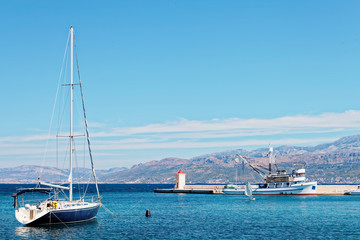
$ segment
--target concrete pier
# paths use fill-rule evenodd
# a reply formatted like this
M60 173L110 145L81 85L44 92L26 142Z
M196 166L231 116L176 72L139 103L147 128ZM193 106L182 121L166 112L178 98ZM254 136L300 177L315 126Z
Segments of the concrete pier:
M356 190L358 187L358 185L318 185L317 188L317 195L344 195L344 192L347 191L352 190Z
M155 189L154 192L161 193L184 193L205 194L224 194L222 190L227 185L186 185L185 180L186 174L180 169L176 175L176 183L173 189ZM316 195L344 195L344 192L358 189L358 185L317 185ZM237 185L241 188L245 188L245 185ZM259 186L256 184L251 187L256 188Z
M185 193L202 194L214 194L214 190L212 189L155 189L154 192L159 193Z
M175 189L177 188L169 189L155 189L154 191L158 193L185 193L206 194L223 194L222 189L226 186L224 185L186 185L181 189ZM344 195L345 191L354 190L356 190L358 185L318 185L317 188L317 195ZM237 185L240 187L245 188L245 186L241 185Z

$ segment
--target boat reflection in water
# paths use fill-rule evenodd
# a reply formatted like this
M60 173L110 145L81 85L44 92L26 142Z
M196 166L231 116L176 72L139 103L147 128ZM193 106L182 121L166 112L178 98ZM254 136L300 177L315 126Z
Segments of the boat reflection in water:
M64 235L64 232L69 235L69 230L73 232L77 231L79 226L84 227L82 226L87 226L93 228L98 226L98 222L97 219L92 220L94 221L89 221L77 224L64 225L64 224L51 225L31 226L23 226L15 228L15 236L26 239L43 239L45 235L46 236L51 236L51 239L57 239Z

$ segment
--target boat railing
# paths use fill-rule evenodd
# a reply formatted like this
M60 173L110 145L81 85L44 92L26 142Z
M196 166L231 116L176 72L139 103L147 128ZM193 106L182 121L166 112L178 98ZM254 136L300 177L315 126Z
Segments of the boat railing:
M33 206L39 207L42 201L45 201L42 199L27 199L29 200L22 199L18 199L18 201L16 205L16 208L20 207L24 207Z
M32 199L17 199L18 203L17 205L20 207L25 207L25 205L35 206L39 206L42 202L49 201L55 201L60 202L69 201L68 199L64 198L57 198L41 199L36 198ZM84 198L74 199L74 202L87 202L91 203L98 202L98 200L97 196L91 196Z
M98 202L98 197L96 196L87 196L86 198L82 197L78 198L74 197L73 201L76 202L89 202L91 203ZM59 199L52 199L55 201L69 201L69 199L61 198L57 198Z

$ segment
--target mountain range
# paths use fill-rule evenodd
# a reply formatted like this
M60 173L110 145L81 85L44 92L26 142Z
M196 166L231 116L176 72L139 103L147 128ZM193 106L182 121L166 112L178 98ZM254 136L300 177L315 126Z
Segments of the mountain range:
M175 183L175 175L181 169L186 174L186 182L190 184L198 183L219 184L231 183L238 181L242 182L247 181L258 182L263 180L256 173L241 164L234 161L236 153L246 158L251 162L258 165L266 166L268 161L266 156L268 152L267 148L254 149L256 150L237 149L203 155L189 159L173 158L167 158L157 161L152 161L135 165L130 168L113 168L106 170L97 170L96 172L99 182L104 183ZM274 148L274 152L278 168L290 170L293 166L293 164L302 163L306 164L306 168L307 178L318 181L320 183L342 183L353 184L360 183L360 135L356 135L341 138L333 142L310 147L282 146ZM52 167L45 167L25 165L19 167L9 168L0 168L0 183L35 183L39 176L46 181L62 183L66 182L68 174L68 170L60 169ZM87 182L91 178L90 169L78 168L74 177L81 182Z

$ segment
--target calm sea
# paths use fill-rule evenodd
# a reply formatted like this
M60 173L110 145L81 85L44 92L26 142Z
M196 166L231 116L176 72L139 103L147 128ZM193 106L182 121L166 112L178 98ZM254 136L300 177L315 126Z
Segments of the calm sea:
M249 201L243 196L215 195L187 194L173 194L153 193L154 188L169 188L174 185L148 185L138 184L100 185L104 205L119 217L114 217L103 209L98 212L97 220L85 224L61 225L46 227L26 227L17 222L14 215L13 202L11 195L19 185L8 185L0 185L0 239L7 239L360 239L360 197L348 196L257 196L255 201ZM150 209L152 217L145 217L146 208Z

